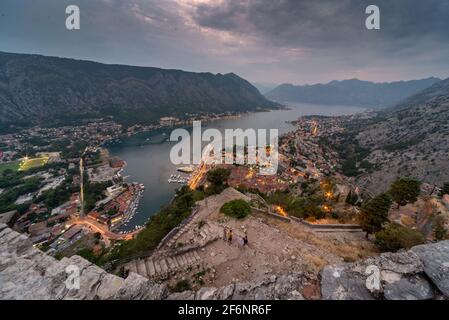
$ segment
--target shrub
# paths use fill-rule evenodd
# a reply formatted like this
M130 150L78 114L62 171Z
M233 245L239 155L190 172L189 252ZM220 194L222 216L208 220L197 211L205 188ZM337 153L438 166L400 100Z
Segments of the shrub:
M189 281L187 280L182 280L178 281L173 289L174 292L183 292L189 290L191 290L191 286Z
M375 234L375 243L381 251L388 251L395 252L401 249L408 249L414 246L421 244L425 242L425 238L418 230L414 230L410 228L401 225L397 223L391 223L386 226L386 228L380 231Z
M238 219L243 219L250 214L251 210L250 206L249 205L246 201L239 199L238 200L234 200L226 203L221 207L220 212L223 213L228 216Z

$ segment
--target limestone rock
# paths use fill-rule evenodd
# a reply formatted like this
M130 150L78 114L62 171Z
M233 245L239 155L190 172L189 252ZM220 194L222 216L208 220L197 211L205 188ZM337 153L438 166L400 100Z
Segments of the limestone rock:
M411 249L412 252L416 253L424 264L424 271L426 274L444 295L449 299L449 240L447 241L442 241L437 243L417 246Z
M430 285L421 275L416 277L408 278L403 278L398 281L385 285L384 290L384 297L388 300L426 300L434 298L434 294Z
M376 258L372 258L355 263L329 266L323 268L321 286L323 299L368 299L383 298L393 300L421 300L432 299L440 296L440 292L434 292L432 285L428 280L429 278L445 297L449 297L449 241L444 241L437 243L417 246L408 251L404 251L396 253L386 253ZM380 272L380 291L373 294L367 289L366 280L368 276L365 271L368 265L377 266Z
M197 291L195 298L197 300L215 300L216 298L216 294L218 290L217 288L210 288L204 287L206 288L201 288L201 289Z
M233 284L227 286L219 288L217 292L217 299L220 300L226 300L231 299L234 293L235 285Z
M365 279L358 273L351 272L350 267L340 266L326 266L322 272L322 280L321 284L322 298L326 300L372 300L373 297L365 284Z
M195 292L191 291L183 291L185 292L175 293L174 293L168 296L167 299L168 300L194 300L195 296Z

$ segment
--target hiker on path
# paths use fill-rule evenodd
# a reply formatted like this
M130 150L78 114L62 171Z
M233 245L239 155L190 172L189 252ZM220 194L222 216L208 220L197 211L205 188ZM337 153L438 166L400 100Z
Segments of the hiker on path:
M248 237L246 233L245 234L243 238L243 244L244 246L248 246Z
M228 235L228 239L229 243L232 243L233 237L233 231L234 230L230 229Z

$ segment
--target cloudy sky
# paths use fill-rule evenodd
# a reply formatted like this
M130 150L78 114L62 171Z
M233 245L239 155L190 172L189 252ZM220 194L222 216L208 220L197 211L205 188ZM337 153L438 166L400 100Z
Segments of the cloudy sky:
M449 77L449 0L443 0L311 0L307 1L295 0L69 0L0 0L0 51L42 54L93 60L101 62L149 66L218 73L234 72L253 82L266 83L280 83L289 82L299 84L325 82L335 79L357 78L376 81L388 81L421 78L430 76ZM81 31L68 31L65 27L65 7L70 4L78 5L81 12ZM370 4L377 4L381 11L381 30L366 30L365 25L365 8Z

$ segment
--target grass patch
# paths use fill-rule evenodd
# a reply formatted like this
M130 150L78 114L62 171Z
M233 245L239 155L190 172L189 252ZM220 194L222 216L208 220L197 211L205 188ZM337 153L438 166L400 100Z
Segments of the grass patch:
M37 158L25 159L21 162L19 167L19 171L27 171L34 168L42 167L46 165L49 159L49 157L43 157L41 158Z
M0 165L0 175L2 175L4 171L9 170L13 170L11 171L17 172L18 171L20 166L20 162L18 161L14 161L16 162L12 162L1 164Z

